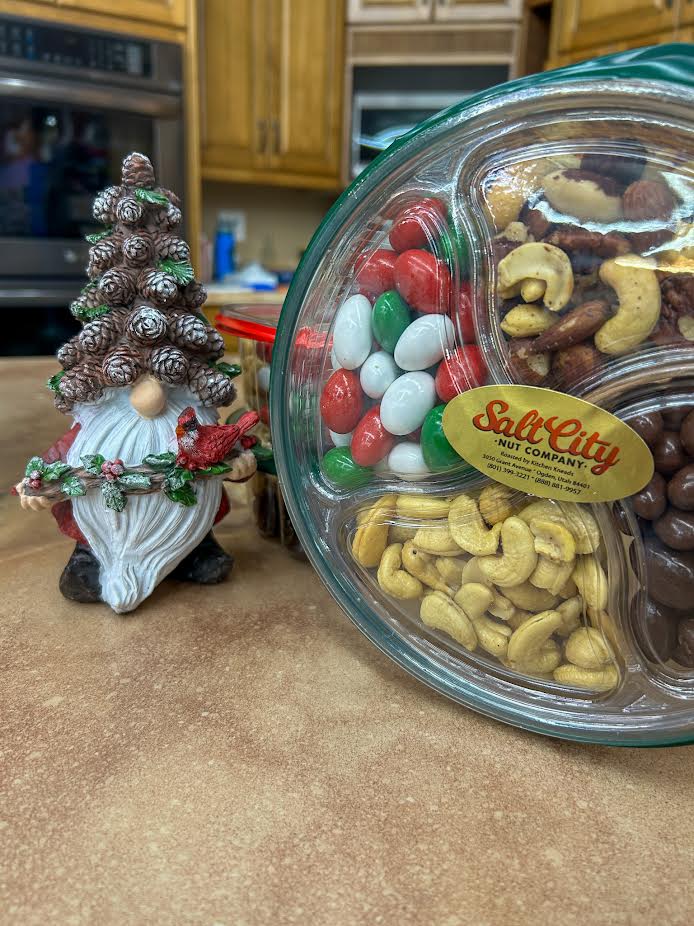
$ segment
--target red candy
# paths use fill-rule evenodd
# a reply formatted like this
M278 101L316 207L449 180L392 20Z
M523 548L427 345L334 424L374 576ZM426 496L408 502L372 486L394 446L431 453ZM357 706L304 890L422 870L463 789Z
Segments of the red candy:
M439 260L431 253L421 250L409 250L399 255L395 263L395 286L401 297L413 308L421 312L432 314L445 314L449 309L451 285L450 273L445 263Z
M408 206L397 215L389 235L390 243L394 250L400 253L408 250L427 247L438 236L440 228L446 224L446 207L439 199L427 198Z
M475 343L474 313L471 286L469 282L465 281L460 283L460 289L458 306L454 311L454 324L457 324L458 332L463 344Z
M353 459L358 465L367 467L375 465L387 455L395 444L395 437L385 430L380 417L380 404L368 410L355 428L350 447Z
M469 389L483 385L487 375L487 368L480 349L475 344L468 344L448 352L439 365L435 379L436 390L441 401L447 403L457 395Z
M264 403L261 407L258 412L259 417L261 422L263 422L266 426L270 427L269 412L268 405Z
M320 409L322 418L327 427L336 433L343 434L351 432L359 422L362 415L364 396L357 373L350 370L338 369L330 377L324 387L320 401Z
M388 290L394 289L394 267L397 256L392 250L378 249L369 254L361 255L356 264L356 281L359 292L369 298L373 299Z

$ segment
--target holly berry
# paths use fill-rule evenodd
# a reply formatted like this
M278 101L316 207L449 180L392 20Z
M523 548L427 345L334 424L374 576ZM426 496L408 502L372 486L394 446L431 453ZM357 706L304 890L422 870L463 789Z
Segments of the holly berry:
M123 475L125 469L121 460L115 460L111 465L111 474L116 477Z
M435 384L437 393L442 402L447 403L457 395L467 390L484 384L487 374L487 367L479 347L473 344L468 344L448 352L440 362L435 379Z
M396 216L389 235L389 240L393 249L399 253L412 249L424 248L428 246L439 236L441 229L446 227L446 207L440 200L433 198L425 198L406 207Z
M28 485L33 489L39 489L41 486L41 478L30 478ZM33 470L32 473L33 475Z
M323 421L330 430L340 434L345 434L350 432L354 429L361 418L364 404L364 395L357 372L340 368L333 373L324 386L320 401L320 408Z
M395 445L395 437L385 430L380 417L380 404L368 410L354 430L350 447L353 461L361 466L368 467L373 466L385 457Z
M453 312L453 320L456 325L463 344L475 343L474 309L472 296L471 285L468 281L460 283L459 297L457 306Z
M109 461L105 461L101 466L101 472L106 475L111 473L111 462Z
M41 472L38 470L32 470L29 474L29 479L33 481L38 481L40 484L41 478Z
M421 312L433 314L444 314L448 312L450 302L451 284L450 273L446 264L429 252L421 250L409 250L399 255L395 263L395 287L407 304Z
M355 279L358 291L372 300L385 291L394 289L394 267L397 256L395 252L384 249L378 249L368 254L363 254L357 259L355 267L356 271Z

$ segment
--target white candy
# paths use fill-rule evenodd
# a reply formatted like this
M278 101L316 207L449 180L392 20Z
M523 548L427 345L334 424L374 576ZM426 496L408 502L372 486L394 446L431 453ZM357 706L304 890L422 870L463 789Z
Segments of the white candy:
M382 397L388 388L395 380L401 372L390 354L384 351L378 350L366 359L360 371L360 382L363 390L369 398L377 399Z
M400 436L408 434L420 427L429 411L433 408L436 401L436 394L434 378L426 372L407 372L392 383L382 398L380 415L383 426L389 433Z
M404 331L397 342L394 352L395 363L402 369L408 371L425 370L441 360L446 350L452 349L455 345L455 334L453 324L447 316L439 314L428 314L415 319Z
M257 383L259 390L266 393L269 391L270 381L270 365L266 365L259 368L256 375Z
M330 357L331 365L333 371L337 370L341 368L341 366L336 356L334 348L332 348L330 353Z
M353 431L345 434L340 434L329 429L329 434L333 444L337 447L349 446L351 442Z
M388 468L391 472L405 479L413 479L431 473L424 460L420 444L406 441L398 444L393 448L387 458Z
M362 295L356 294L349 297L338 310L333 331L333 349L335 357L342 368L352 370L358 368L367 358L371 352L372 340L371 320L372 308L368 299Z

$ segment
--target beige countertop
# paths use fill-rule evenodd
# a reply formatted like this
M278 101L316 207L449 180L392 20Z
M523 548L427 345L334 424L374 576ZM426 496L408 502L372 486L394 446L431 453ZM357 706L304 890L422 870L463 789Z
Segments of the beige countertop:
M334 604L310 568L258 536L239 492L236 506L216 534L237 559L230 581L208 589L165 581L136 613L120 618L101 605L77 605L61 598L56 582L72 548L47 514L21 512L16 498L0 497L3 607L0 630L0 916L3 925L186 924L241 926L276 924L491 926L691 924L691 874L694 857L694 749L624 750L562 743L503 726L450 703L409 678L370 645ZM55 362L0 361L3 487L13 479L28 456L47 447L66 426L42 384Z

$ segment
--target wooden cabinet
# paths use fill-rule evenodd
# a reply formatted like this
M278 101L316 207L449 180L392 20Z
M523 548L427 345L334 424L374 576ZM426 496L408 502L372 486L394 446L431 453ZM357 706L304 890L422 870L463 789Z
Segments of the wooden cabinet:
M680 23L683 25L687 25L694 24L694 0L680 0ZM681 41L691 41L691 32L686 35L681 36Z
M118 0L114 3L108 3L103 0L56 0L58 6L66 8L96 13L106 13L128 19L149 21L168 26L184 27L186 19L186 0Z
M201 29L200 64L203 97L201 135L202 176L207 179L265 183L310 188L335 189L340 185L344 20L344 7L341 0L205 0L201 4Z
M554 4L555 15L560 17L557 39L557 53L573 53L578 49L604 47L613 42L622 43L633 38L670 32L671 38L677 25L677 0L565 0ZM646 44L644 39L638 42L629 44Z
M434 20L440 22L479 19L489 20L496 19L520 19L522 12L522 0L487 0L487 2L480 2L480 0L434 0Z
M433 0L348 0L347 18L350 23L422 22L430 20L433 12Z

